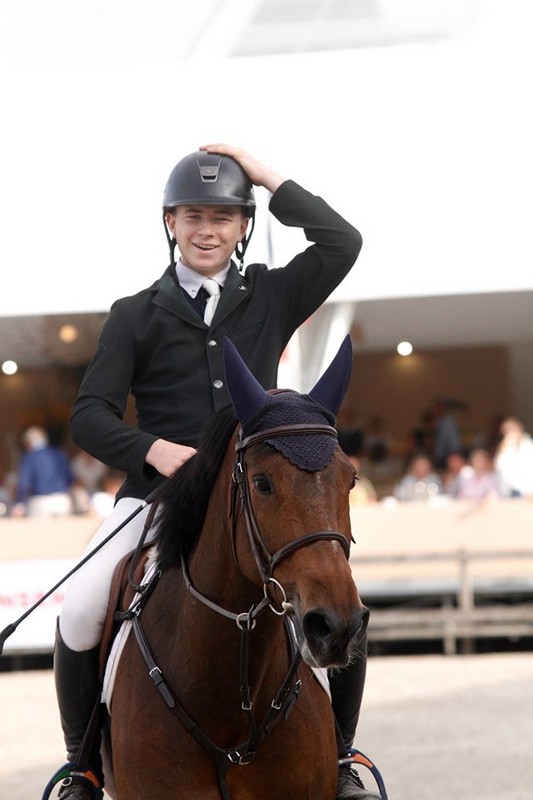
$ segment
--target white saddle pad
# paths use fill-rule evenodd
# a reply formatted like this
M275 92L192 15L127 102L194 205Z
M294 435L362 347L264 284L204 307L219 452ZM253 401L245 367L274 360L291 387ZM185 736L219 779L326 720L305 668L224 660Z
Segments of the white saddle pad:
M102 695L102 703L106 703L109 713L111 713L111 702L118 665L125 645L132 628L132 620L125 620L121 625L114 639L106 665L103 684ZM154 547L149 554L144 575L141 582L141 586L149 583L156 569L156 552ZM141 593L136 593L130 605L128 610L135 607L136 602L140 599Z

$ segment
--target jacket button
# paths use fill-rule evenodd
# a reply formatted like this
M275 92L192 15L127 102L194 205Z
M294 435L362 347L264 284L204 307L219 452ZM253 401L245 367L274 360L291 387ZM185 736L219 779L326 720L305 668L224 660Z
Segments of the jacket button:
M212 348L217 346L217 341L213 339L208 341L208 346Z
M213 386L217 389L221 389L223 386L224 385L222 380L218 379L213 382Z

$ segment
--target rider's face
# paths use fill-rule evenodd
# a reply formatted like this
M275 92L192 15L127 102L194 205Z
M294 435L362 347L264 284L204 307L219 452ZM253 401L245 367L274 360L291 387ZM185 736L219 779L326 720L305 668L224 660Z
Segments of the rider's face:
M192 205L190 206L178 206L174 213L167 213L166 220L168 227L175 239L184 264L202 275L212 276L224 269L232 255L238 242L242 240L246 232L248 219L243 216L239 206L224 206Z

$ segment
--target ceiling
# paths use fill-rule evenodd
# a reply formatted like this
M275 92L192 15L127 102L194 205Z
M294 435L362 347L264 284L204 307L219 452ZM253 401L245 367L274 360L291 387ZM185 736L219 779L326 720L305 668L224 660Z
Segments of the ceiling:
M533 291L514 292L390 299L357 303L355 323L360 331L358 346L360 351L381 351L395 349L398 342L407 340L417 349L448 348L472 346L533 344Z
M358 352L385 352L394 350L399 341L409 340L415 349L470 347L493 345L509 346L523 344L533 344L533 291L392 299L359 302L354 304L354 332ZM0 318L0 364L9 359L16 361L20 368L35 368L55 365L78 366L86 364L94 350L106 313ZM76 340L70 343L61 342L59 335L60 330L65 324L75 326L78 332Z

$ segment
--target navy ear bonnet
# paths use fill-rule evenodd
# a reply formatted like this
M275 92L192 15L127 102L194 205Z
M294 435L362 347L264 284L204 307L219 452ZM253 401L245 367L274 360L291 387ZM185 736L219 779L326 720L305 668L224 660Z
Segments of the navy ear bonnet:
M268 395L265 405L241 426L244 438L260 431L281 426L304 424L335 425L335 415L308 396L289 391L283 391ZM278 436L266 441L294 465L303 470L313 472L322 470L329 462L337 445L337 438L322 434L290 435Z
M307 394L283 390L266 392L247 367L235 347L226 336L224 342L224 360L226 383L230 397L242 427L242 435L244 439L254 434L283 426L300 425L317 425L334 427L335 417L347 389L351 373L352 351L350 339L347 335L333 360L313 389ZM314 472L322 470L329 462L337 445L337 436L317 432L304 435L292 434L277 436L265 440L293 464L303 470Z

